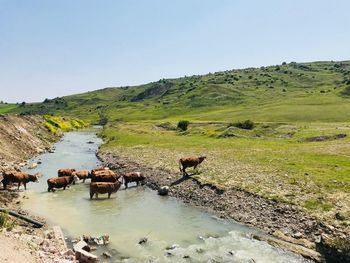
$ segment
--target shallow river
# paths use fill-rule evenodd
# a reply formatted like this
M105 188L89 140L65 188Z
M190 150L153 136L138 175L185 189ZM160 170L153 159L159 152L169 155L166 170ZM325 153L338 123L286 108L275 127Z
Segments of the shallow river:
M48 193L46 179L56 176L58 168L73 167L77 169L91 169L100 165L95 153L101 141L92 131L67 133L61 141L57 143L55 152L42 154L32 161L43 161L36 169L29 170L32 174L38 172L43 174L39 183L29 183L25 195L30 199L24 199L24 208L32 213L45 217L50 224L57 224L61 226L65 234L73 238L77 238L83 235L100 236L106 234L110 235L110 242L108 246L100 248L93 253L99 255L106 250L112 254L111 262L244 262L269 263L308 262L300 257L273 247L264 242L251 239L250 235L258 230L243 226L232 221L221 220L196 208L188 206L171 197L162 197L145 187L131 187L127 190L121 189L108 200L105 195L100 195L98 200L89 200L89 180L84 183L80 182L64 191L60 190ZM142 237L147 237L148 241L144 246L137 244Z

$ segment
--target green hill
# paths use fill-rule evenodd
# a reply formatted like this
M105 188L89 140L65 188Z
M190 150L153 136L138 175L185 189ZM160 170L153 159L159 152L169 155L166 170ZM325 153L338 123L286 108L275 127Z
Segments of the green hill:
M15 112L64 115L71 115L97 123L102 118L107 118L111 121L120 120L124 121L174 119L184 118L196 121L224 121L250 119L257 121L293 121L320 121L324 122L341 121L347 121L350 108L349 98L350 92L350 60L341 62L285 63L281 65L225 71L174 79L164 79L144 85L128 87L107 88L95 91L53 99L46 99L43 103L27 104L16 109Z
M3 114L8 113L16 109L17 107L17 105L13 104L0 104L0 114Z
M341 213L346 218L350 218L350 124L350 61L337 62L291 63L274 66L217 72L201 76L193 76L174 79L165 79L139 86L129 87L109 88L60 98L48 99L41 103L20 105L13 111L22 114L36 113L75 117L94 123L106 124L100 134L105 143L101 147L101 152L127 159L131 157L133 161L154 169L165 168L175 174L179 173L177 161L180 157L195 154L205 154L209 159L201 166L200 173L193 176L200 181L224 188L236 187L276 201L294 204L323 220L344 228L350 229L350 220L336 220L336 213ZM252 130L243 129L233 123L250 119L256 124ZM190 120L188 130L181 131L175 127L179 120Z

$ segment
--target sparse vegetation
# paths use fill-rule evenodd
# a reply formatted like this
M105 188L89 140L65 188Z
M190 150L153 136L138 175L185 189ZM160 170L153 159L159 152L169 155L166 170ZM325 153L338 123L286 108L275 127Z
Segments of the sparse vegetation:
M9 231L13 229L13 228L16 224L16 221L10 219L9 214L6 212L0 211L0 229L4 228Z
M255 126L254 122L251 121L251 120L247 120L242 122L237 122L229 124L229 126L233 126L241 129L252 130Z

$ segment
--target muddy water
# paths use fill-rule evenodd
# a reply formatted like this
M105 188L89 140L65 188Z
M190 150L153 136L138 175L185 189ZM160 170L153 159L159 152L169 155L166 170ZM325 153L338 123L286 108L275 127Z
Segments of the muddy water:
M56 149L54 153L45 153L32 161L43 161L38 167L30 172L39 172L44 175L37 184L33 183L29 184L28 191L24 194L30 199L24 199L24 208L48 219L50 224L59 224L67 235L74 238L84 235L99 236L107 233L110 237L110 244L105 247L100 247L95 253L99 255L106 250L113 256L110 262L262 262L270 263L277 262L308 262L295 255L272 247L264 242L253 240L248 236L258 231L233 222L219 219L198 209L188 206L170 197L161 197L145 187L132 187L127 190L121 189L109 199L101 195L99 200L89 200L89 182L80 183L67 189L48 193L46 179L56 176L58 169L64 167L73 167L77 169L91 169L99 165L99 160L94 156L100 142L93 131L67 133L61 142L56 144ZM148 241L143 245L137 244L142 237L147 237Z

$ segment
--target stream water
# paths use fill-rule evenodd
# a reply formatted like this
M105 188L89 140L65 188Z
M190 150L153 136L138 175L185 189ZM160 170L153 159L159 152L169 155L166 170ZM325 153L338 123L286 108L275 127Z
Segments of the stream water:
M30 212L46 218L50 224L59 224L67 236L77 238L83 235L100 236L106 234L110 236L110 243L106 246L99 247L94 253L100 256L104 250L112 254L112 258L107 260L102 257L100 262L243 262L269 263L278 262L284 263L310 262L291 253L273 247L264 242L256 240L250 238L251 234L259 231L231 221L219 219L194 207L188 206L173 198L160 196L146 187L131 187L127 190L121 189L109 199L104 195L100 195L98 200L89 200L89 179L85 183L79 182L64 191L60 190L48 193L46 180L51 177L55 177L59 168L93 169L100 164L94 153L102 142L96 135L94 131L67 132L63 139L55 145L55 153L46 153L34 158L32 162L42 161L36 169L28 170L32 174L39 172L43 174L39 183L28 183L23 206ZM138 244L139 240L146 236L148 240L144 245Z

